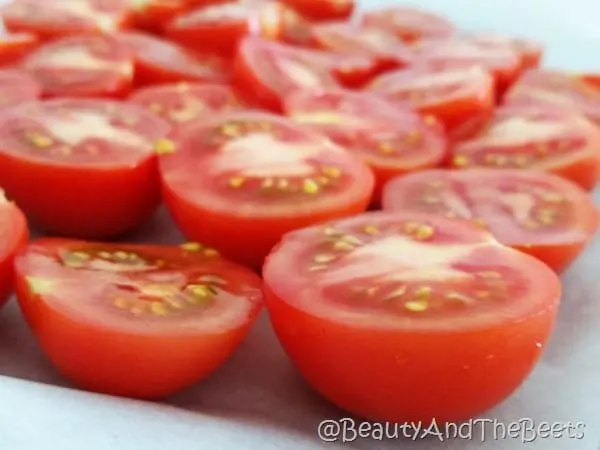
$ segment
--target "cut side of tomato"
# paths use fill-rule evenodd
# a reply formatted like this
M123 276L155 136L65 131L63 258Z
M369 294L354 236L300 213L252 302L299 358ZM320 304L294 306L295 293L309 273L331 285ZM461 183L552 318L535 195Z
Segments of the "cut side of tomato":
M179 14L185 12L188 6L184 0L130 0L131 13L135 27L150 32L160 32L169 21Z
M279 2L269 2L264 5L261 17L261 35L269 39L276 40L292 45L307 46L311 46L311 33L312 23L291 8Z
M11 32L25 32L34 34L44 39L86 33L109 33L124 27L130 23L129 6L128 0L62 0L58 1L22 0L16 0L0 9L0 13L6 29Z
M98 35L87 35L83 36L70 36L45 44L28 56L21 66L33 75L41 85L44 97L123 97L130 91L134 73L133 62L127 48L112 38Z
M158 115L169 122L174 126L178 126L206 118L219 113L245 109L244 105L238 100L232 88L227 85L192 83L176 83L149 87L138 90L129 97L129 101L141 105L153 113Z
M124 32L119 34L117 38L129 48L135 58L135 86L143 86L155 84L185 81L220 82L228 81L230 77L230 68L227 61L215 55L195 53L166 40L143 33L131 32Z
M291 46L268 41L257 37L246 37L242 43L234 63L233 75L234 85L239 96L249 104L271 110L275 112L282 112L282 100L293 91L298 90L318 91L328 89L337 89L340 85L331 72L331 59L320 64L301 50Z
M326 136L336 143L361 158L374 171L376 183L372 204L377 206L380 202L381 191L385 183L394 177L412 171L435 167L442 163L447 156L448 144L442 126L433 118L425 119L410 109L396 106L384 100L364 93L336 92L315 94L301 91L292 95L286 100L285 107L287 115L296 122L306 126Z
M382 202L384 210L404 212L428 212L469 221L489 231L502 243L536 257L558 272L567 268L582 251L594 236L598 228L598 215L592 198L575 184L556 176L537 171L519 170L473 169L464 171L440 170L428 170L397 178L388 183L384 189Z
M476 43L484 47L489 46L490 51L494 51L498 47L507 47L513 50L519 55L520 59L521 70L523 71L537 68L540 64L543 56L543 45L537 42L517 37L506 36L486 33L486 34L469 35Z
M101 393L144 399L159 399L175 393L203 379L221 366L242 342L262 307L261 280L249 270L224 260L213 250L197 244L188 244L178 247L86 242L73 240L45 239L32 242L16 259L17 294L21 310L49 359L63 375L79 387Z
M455 139L464 138L475 132L492 114L495 103L494 79L489 72L479 66L446 68L438 70L426 66L395 71L383 74L373 80L365 89L397 104L408 105L425 115L431 115L437 118L445 127L449 136Z
M19 70L4 69L0 69L0 110L12 107L29 101L33 101L39 99L42 93L42 89L38 82L27 73Z
M326 220L347 216L364 211L370 202L374 184L373 174L365 164L324 137L281 117L269 114L249 111L224 114L194 124L181 130L176 141L176 150L171 154L161 156L160 163L164 199L181 230L188 239L204 242L217 249L226 257L255 268L260 267L265 256L286 232Z
M452 165L457 168L464 168L533 169L556 174L572 181L586 190L591 190L595 185L598 178L600 161L600 130L584 118L571 113L535 108L499 108L486 126L470 139L458 143L454 146Z
M66 99L27 103L0 113L0 184L25 212L33 223L46 231L61 235L86 238L104 238L116 236L137 226L149 218L159 203L160 192L155 151L164 151L165 137L170 131L170 125L138 105L91 99Z
M39 44L39 40L36 35L29 33L13 33L0 36L0 65L5 66L18 63L28 54L36 48Z
M362 22L365 26L374 28L387 30L397 36L405 42L409 43L426 38L441 38L449 36L454 33L454 26L446 19L432 12L412 7L393 7L367 12L363 17Z
M263 271L266 304L275 332L291 360L312 387L337 406L370 420L396 422L460 422L487 411L509 396L526 379L538 360L553 328L560 298L560 280L547 266L534 258L500 244L488 233L470 224L433 214L376 212L308 228L287 234L267 258Z
M348 19L354 12L356 5L355 0L282 0L282 2L292 8L304 17L314 22L323 21L341 20Z
M5 304L13 287L13 261L15 256L19 249L25 245L28 238L28 230L26 218L19 208L12 202L7 201L2 190L0 190L0 308Z

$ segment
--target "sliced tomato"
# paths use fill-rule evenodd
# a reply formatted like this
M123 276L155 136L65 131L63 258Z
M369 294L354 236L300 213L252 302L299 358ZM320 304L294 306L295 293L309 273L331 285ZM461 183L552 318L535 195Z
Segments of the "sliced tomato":
M410 109L396 106L382 99L363 93L344 92L314 93L300 91L287 98L285 105L286 113L294 121L327 136L334 142L360 157L374 171L376 183L372 204L377 206L380 202L381 191L385 183L395 176L417 170L438 166L447 157L448 145L442 126L433 118L425 119Z
M130 92L134 73L133 62L127 48L112 38L98 35L83 35L81 36L69 36L43 45L24 60L22 67L31 73L42 86L44 97L122 97Z
M28 231L26 219L24 215L21 211L14 203L7 201L2 190L0 190L0 308L5 304L13 287L13 260L19 249L25 245L28 238Z
M458 143L454 146L452 165L458 168L469 168L484 167L505 169L510 168L539 170L552 173L569 179L587 190L591 190L595 185L598 178L600 163L600 130L584 118L568 112L535 108L499 108L490 121L470 139Z
M0 110L8 108L30 101L38 100L41 97L42 89L38 82L28 74L20 70L0 69Z
M5 34L0 37L0 65L4 66L20 62L22 59L39 45L39 41L36 35L29 33L14 33L12 34Z
M20 307L46 355L62 374L79 387L101 393L145 399L163 398L196 383L213 372L226 361L243 340L262 307L261 280L249 270L224 260L215 251L196 244L188 244L180 247L86 242L72 240L44 239L33 242L16 258L17 291Z
M117 39L128 47L135 57L135 85L144 86L153 84L186 81L221 82L229 80L230 74L230 68L227 61L215 55L202 54L189 51L169 41L143 33L131 32L123 32L118 35Z
M84 33L100 33L111 32L126 26L131 22L129 12L129 0L36 0L14 0L0 10L0 14L6 29L12 32L26 32L35 34L44 39Z
M278 112L282 111L282 99L295 90L314 90L335 89L340 85L330 71L330 66L319 66L303 52L295 48L256 37L247 37L242 43L239 51L234 62L233 75L234 84L239 95L248 103Z
M431 67L424 66L384 73L373 80L366 89L391 101L412 106L422 114L435 116L445 126L448 133L453 139L457 139L467 137L478 129L492 114L495 103L494 81L489 72L479 66L446 68L441 70L437 70Z
M160 166L163 185L163 197L181 230L188 239L200 241L218 249L226 257L255 268L260 267L264 258L285 232L325 220L351 215L365 210L370 201L374 184L373 175L367 166L353 156L324 137L279 116L249 111L224 114L186 127L179 133L175 152L161 157Z
M454 27L451 22L435 13L418 8L403 6L387 8L367 12L362 18L362 22L365 26L380 29L384 29L396 35L405 42L410 43L425 38L440 38L448 36L454 33Z
M293 45L304 46L311 46L311 35L312 23L291 8L279 2L271 2L265 4L261 19L261 35L270 39L279 41Z
M348 19L354 12L356 5L355 0L280 0L285 4L292 8L304 17L312 21L327 21Z
M160 32L166 24L176 16L186 11L187 5L186 0L130 0L131 13L135 26L140 29L151 32Z
M226 85L191 83L176 83L149 87L138 90L129 97L129 101L140 105L171 123L173 127L204 119L218 113L244 109L244 105L239 101L232 88Z
M75 237L104 238L118 235L139 225L152 214L159 202L160 191L155 150L164 150L163 138L169 133L171 127L165 122L138 105L91 99L66 99L27 103L0 113L0 186L4 187L8 196L17 202L34 224L49 232Z
M275 332L291 360L313 388L336 405L368 420L404 423L460 422L489 410L507 397L526 379L538 360L553 328L558 308L561 288L559 278L544 264L534 258L499 244L490 234L470 224L433 214L376 212L308 228L287 234L267 258L263 271L266 304Z
M334 22L316 25L312 29L312 39L315 46L322 49L340 53L372 57L378 61L381 70L405 66L412 61L412 54L396 36L384 30L357 26L351 23L341 22Z
M539 66L541 62L543 54L543 47L540 43L517 37L506 36L487 33L485 34L475 34L470 36L478 44L484 47L488 46L492 52L496 47L508 47L517 53L520 58L521 70L533 69Z
M537 171L519 170L473 169L469 170L428 170L396 178L385 186L382 201L384 210L407 212L427 212L470 221L490 231L500 242L538 258L560 273L570 265L595 235L598 228L598 217L593 199L575 184L556 176Z

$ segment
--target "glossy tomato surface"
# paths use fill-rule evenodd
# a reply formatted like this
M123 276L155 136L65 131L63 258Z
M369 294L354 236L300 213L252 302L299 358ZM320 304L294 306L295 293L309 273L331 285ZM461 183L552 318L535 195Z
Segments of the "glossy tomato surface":
M439 38L451 35L454 31L454 26L446 19L434 13L419 8L402 6L380 9L365 13L362 19L362 23L367 26L374 28L385 29L396 35L404 41L410 43L425 38Z
M281 112L283 99L295 90L303 90L318 91L326 89L334 89L340 86L337 80L331 72L331 60L321 62L306 54L300 49L255 37L247 37L242 43L234 62L233 77L234 85L239 96L249 104L271 110L275 112Z
M215 371L233 352L244 338L262 306L261 280L248 270L224 260L215 251L196 244L177 247L88 242L71 240L43 239L31 243L16 259L17 293L21 310L49 359L65 377L84 389L108 394L145 399L163 398L195 383Z
M39 40L36 35L29 33L13 33L0 36L0 65L6 66L20 62L23 57L29 53L39 45Z
M170 131L170 125L137 105L90 99L66 99L29 103L0 113L0 184L25 212L33 223L46 231L74 237L105 238L120 234L139 225L151 215L159 201L160 194L155 147L162 151L161 141Z
M267 258L263 271L266 305L277 336L299 371L313 388L336 405L366 419L393 422L420 421L459 422L485 412L509 396L526 378L537 362L553 328L560 296L560 280L548 267L534 258L499 244L486 232L470 224L432 214L375 212L312 227L287 234Z
M135 61L135 86L143 86L155 84L185 81L222 82L228 80L230 68L227 61L215 55L195 53L167 40L144 33L138 32L123 32L118 35L117 39L128 47L133 54Z
M85 35L81 36L70 36L45 44L27 57L21 66L33 75L41 85L44 97L122 97L130 91L134 72L133 61L126 47L112 38L98 35Z
M130 23L129 6L129 0L24 0L14 0L0 10L3 22L7 30L11 32L28 32L39 36L44 39L86 33L108 33L123 27Z
M181 130L174 153L161 156L160 164L165 201L181 230L188 239L204 242L220 251L228 258L255 268L260 267L265 256L285 232L326 220L352 215L365 210L371 199L374 183L373 173L362 162L324 137L279 116L248 111L220 115Z
M282 0L282 2L295 10L304 17L314 22L323 21L342 20L350 17L354 11L356 4L355 0Z
M427 170L394 179L385 186L382 200L384 210L404 212L427 212L470 221L492 233L500 242L538 258L557 271L562 271L570 265L594 236L598 228L598 215L592 198L575 184L556 176L536 171L519 170L474 169L465 171L441 170Z
M28 231L26 219L22 212L14 203L7 201L2 190L0 190L0 308L4 305L8 298L13 286L13 260L18 250L25 245L28 237Z
M18 105L22 103L39 99L42 93L42 89L39 83L27 73L20 70L0 69L0 110Z
M176 16L186 11L188 5L185 0L133 0L131 7L131 14L135 27L148 32L161 32L165 25Z
M533 169L552 173L569 179L588 191L594 187L598 178L600 159L600 130L590 122L581 116L562 111L536 108L501 108L496 110L491 120L472 137L456 144L453 149L452 165L457 168Z
M343 92L335 92L315 94L301 91L292 95L286 100L285 107L287 115L296 122L306 126L328 137L334 142L360 157L375 172L376 184L372 202L374 206L379 204L381 191L385 183L394 177L409 172L434 167L442 163L447 155L448 145L443 128L434 118L425 119L408 108L402 108L384 100L365 93Z
M421 66L382 74L367 85L366 90L393 102L413 107L422 114L434 116L444 125L449 136L455 139L467 137L478 129L492 114L495 102L494 80L487 70L477 66L447 68L438 70L431 67Z

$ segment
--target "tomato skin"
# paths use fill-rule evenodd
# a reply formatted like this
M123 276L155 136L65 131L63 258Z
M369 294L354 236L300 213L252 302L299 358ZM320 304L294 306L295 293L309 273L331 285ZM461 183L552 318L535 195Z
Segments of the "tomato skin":
M39 45L39 40L36 35L29 33L16 33L3 36L0 40L0 65L8 65L16 63L33 50Z
M29 235L26 217L18 207L13 203L7 204L0 204L0 221L4 215L8 216L9 227L8 234L2 236L2 242L0 244L0 309L8 301L9 295L12 290L14 277L13 262L15 256L18 252L27 242Z
M135 27L142 30L150 32L160 32L163 28L172 18L186 10L187 6L183 0L145 0L140 6L134 7L131 13Z
M354 0L333 1L331 0L282 0L282 2L296 11L302 16L314 22L348 19L354 12L356 4Z

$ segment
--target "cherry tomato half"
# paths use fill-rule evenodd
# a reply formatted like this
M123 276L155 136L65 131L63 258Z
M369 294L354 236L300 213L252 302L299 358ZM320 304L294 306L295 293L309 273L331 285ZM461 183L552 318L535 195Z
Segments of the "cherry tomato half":
M19 70L4 69L0 69L0 110L12 107L30 101L38 100L41 97L42 89L38 82L27 73Z
M236 112L221 115L186 127L179 133L175 153L161 156L160 162L164 199L181 231L190 239L203 242L217 249L228 258L255 268L260 267L264 258L285 232L325 220L351 215L365 210L371 198L374 184L373 174L366 165L322 136L278 116L256 112Z
M27 55L39 45L39 41L36 35L29 33L13 33L0 36L0 65L4 66L17 63L21 61L23 57Z
M520 64L522 70L534 69L540 65L543 55L543 46L539 43L529 40L517 37L506 36L487 33L485 34L479 34L471 35L471 38L478 44L484 47L489 46L490 51L494 51L495 48L504 46L510 48L517 53L521 60Z
M215 251L198 245L187 245L179 247L100 243L54 239L44 239L33 242L16 259L17 291L20 307L47 356L63 375L84 389L108 394L146 399L163 398L195 383L215 371L239 346L262 307L261 280L248 270L222 259Z
M553 328L560 298L560 280L547 266L534 258L499 244L490 234L468 223L416 212L398 213L376 212L288 233L267 258L263 271L266 305L277 336L296 367L314 389L336 405L366 419L393 422L459 422L489 410L510 395L526 378L537 362Z
M187 5L185 0L131 0L131 14L136 28L150 32L160 32L168 22L178 15L186 11Z
M387 30L396 35L405 42L410 43L425 38L439 38L446 37L454 33L454 26L446 19L436 14L419 8L399 6L399 7L388 8L367 12L363 17L362 22L365 26L375 28Z
M7 201L2 190L0 190L0 308L5 304L12 289L14 276L13 271L13 260L15 255L20 248L25 245L28 238L28 232L26 219L24 215L18 207L14 203Z
M499 108L490 121L470 139L458 143L454 146L452 165L457 168L469 168L484 167L506 169L534 169L552 173L569 179L588 191L594 187L598 178L600 163L600 130L581 116L565 112L535 108Z
M341 20L348 19L354 12L356 4L355 0L280 0L285 4L292 8L304 17L312 21L322 21Z
M105 238L120 234L139 225L149 217L159 203L160 194L155 147L170 131L170 125L137 105L92 99L66 99L29 103L0 113L0 186L4 187L8 196L17 202L34 224L50 232L74 237ZM165 149L157 145L157 150Z
M285 103L287 115L296 122L307 126L328 137L334 142L360 157L375 172L376 184L371 204L379 206L381 193L384 184L395 176L416 170L434 167L442 163L447 156L448 146L443 128L434 118L424 119L410 109L396 106L384 100L364 93L342 92L333 92L316 94L299 91L288 98Z

